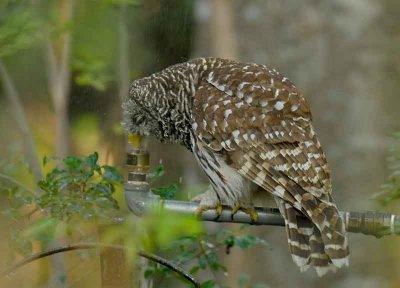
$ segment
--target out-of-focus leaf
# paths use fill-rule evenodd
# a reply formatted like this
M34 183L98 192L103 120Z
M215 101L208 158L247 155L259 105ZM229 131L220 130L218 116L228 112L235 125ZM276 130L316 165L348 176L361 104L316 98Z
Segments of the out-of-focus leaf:
M127 5L134 5L136 6L140 4L140 1L136 0L102 0L103 3L109 5L114 6Z
M70 169L77 169L81 167L83 162L81 158L73 156L68 156L64 158L63 161L66 167Z
M149 238L143 240L143 244L147 249L152 250L154 247L155 242L158 247L164 248L169 247L173 241L183 236L187 235L191 235L203 232L203 226L196 218L192 217L184 216L179 214L173 213L169 213L165 211L160 214L157 210L155 212L149 215L144 219L146 227L149 227L148 234ZM151 239L153 241L148 241Z
M103 166L104 170L103 178L109 181L122 182L123 180L123 176L119 173L117 169L111 166Z
M193 275L195 275L199 272L200 268L200 266L194 266L190 269L189 273Z
M45 166L46 166L46 164L57 159L56 157L52 156L44 156L43 158L42 165Z
M28 239L24 237L19 237L19 235L17 232L15 235L14 233L11 237L12 242L11 243L14 249L19 253L25 256L30 255L32 252L32 242Z
M397 144L390 148L390 150L393 155L388 159L389 167L392 172L389 181L383 185L381 187L380 191L372 195L371 198L373 200L378 201L384 206L389 204L395 201L400 199L400 144ZM393 137L396 141L400 141L400 133L398 132L393 135Z
M178 187L176 184L172 184L166 187L152 188L152 190L155 194L159 195L161 199L174 199L176 194L178 191Z
M262 283L258 283L249 287L252 288L269 288L271 287L267 285Z
M31 224L23 231L22 230L21 237L23 237L29 239L33 239L41 241L44 245L46 245L50 243L54 240L54 234L59 221L53 218L49 218L45 217L47 218L42 218L36 221Z
M239 288L244 288L246 283L250 278L249 274L243 273L239 275L238 280L238 284Z
M202 270L203 268L203 270L207 268L207 263L206 259L202 257L198 257L198 264L200 265L198 265Z
M147 279L153 276L156 270L155 269L153 266L148 266L146 270L144 272L144 277Z
M108 74L107 66L105 62L100 59L96 58L92 53L90 56L84 57L78 59L74 59L72 67L77 72L77 76L75 77L75 81L78 85L85 86L91 86L96 89L100 91L104 91L107 87L108 84L112 79L111 75Z
M253 235L249 234L245 234L244 236L238 237L235 238L235 244L240 248L245 249L250 247L254 245L263 245L267 246L267 242L264 240Z
M91 154L87 157L86 162L89 166L90 168L94 170L98 168L97 162L98 160L98 154L99 153L95 152Z
M213 288L217 287L216 284L215 280L208 280L206 281L201 283L200 287L203 288Z
M14 11L8 14L2 22L0 28L0 58L14 55L15 54L22 50L25 50L30 48L37 43L40 38L41 34L40 26L41 26L39 21L33 17L31 12L27 9L21 9L18 11Z
M149 181L151 182L155 180L164 175L165 171L164 165L160 164L156 167L156 168L154 172L149 173L148 178Z

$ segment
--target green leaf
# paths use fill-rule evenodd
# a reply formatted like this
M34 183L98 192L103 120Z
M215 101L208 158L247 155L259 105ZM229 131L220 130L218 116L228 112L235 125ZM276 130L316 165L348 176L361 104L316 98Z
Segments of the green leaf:
M212 288L216 287L216 283L215 280L208 280L206 281L201 283L200 287L203 288Z
M103 166L104 172L103 179L109 181L113 181L122 183L124 179L123 180L123 176L119 173L117 169L111 166Z
M189 273L193 275L197 274L200 269L200 267L198 266L194 266L190 269Z
M107 86L112 79L109 71L108 70L107 63L103 61L100 57L94 54L83 54L77 55L73 62L72 67L76 74L75 80L76 84L83 86L91 86L96 89L100 91L106 90Z
M135 5L140 5L140 1L136 0L102 0L102 2L108 5L113 6L130 5L137 6Z
M97 169L98 167L97 163L98 159L98 154L97 152L93 152L95 153L91 154L86 158L86 162L89 167L93 170Z
M147 279L153 276L156 270L153 266L148 266L146 270L144 272L144 277Z
M233 246L234 248L235 242L235 237L233 236L229 236L224 239L224 244L226 245L226 249L225 250L226 254L230 254L230 251Z
M41 241L44 245L48 244L54 239L54 235L57 224L58 225L59 221L53 218L42 218L29 225L25 230L21 232L21 236L29 239L33 239Z
M148 180L151 182L164 175L165 171L164 166L161 164L159 164L156 168L156 170L148 175Z
M65 284L67 279L67 275L64 273L62 273L58 278L58 279L61 284Z
M269 288L271 287L267 285L262 283L258 283L249 287L254 288Z
M83 162L81 158L73 156L68 156L63 159L63 162L67 168L72 169L77 169L81 168Z
M244 288L245 283L250 279L250 277L247 273L243 273L239 275L238 280L238 284L239 288Z
M207 268L207 262L205 258L200 256L199 258L198 256L198 263L200 268L204 270Z
M38 43L41 35L40 22L33 17L32 13L27 9L23 8L6 14L6 16L3 20L3 25L0 26L0 58L5 57L11 56L19 52L19 51L28 49Z
M257 244L266 245L267 247L267 242L264 240L255 236L250 234L247 234L241 237L236 237L235 240L235 244L239 247L243 249L245 249Z
M176 184L172 184L170 185L165 187L153 188L152 189L153 192L161 197L161 199L174 199L175 196L178 191L178 187Z
M44 167L45 166L48 164L48 163L57 159L57 157L51 156L44 156L43 159L42 163Z
M18 234L13 234L11 237L12 241L12 243L11 241L13 247L17 252L25 256L32 254L32 242L28 239L24 237L20 237L20 235Z

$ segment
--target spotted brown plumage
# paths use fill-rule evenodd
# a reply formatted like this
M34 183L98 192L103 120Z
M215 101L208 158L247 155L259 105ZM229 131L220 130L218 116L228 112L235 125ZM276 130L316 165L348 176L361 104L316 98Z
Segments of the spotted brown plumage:
M289 249L295 263L303 270L313 265L320 276L328 271L348 264L349 253L345 228L331 195L332 191L330 173L325 156L311 122L312 116L306 99L286 77L262 65L241 63L234 61L215 58L201 58L172 66L160 72L133 82L129 96L124 103L124 125L131 133L152 134L162 141L179 142L193 152L200 165L210 179L211 187L206 193L198 198L202 207L214 208L221 204L242 208L249 212L253 208L252 195L260 188L273 195L285 220Z

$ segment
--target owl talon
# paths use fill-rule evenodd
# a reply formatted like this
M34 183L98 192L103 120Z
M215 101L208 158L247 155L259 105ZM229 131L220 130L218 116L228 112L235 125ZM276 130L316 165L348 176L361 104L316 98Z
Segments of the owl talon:
M223 206L220 204L218 204L215 208L216 213L217 215L216 219L218 219L221 215L223 210Z
M197 218L201 218L202 213L209 210L215 210L217 216L215 219L215 220L219 218L222 213L223 207L221 204L217 204L215 207L204 205L200 205L197 209L196 207L195 213L194 213Z
M250 216L251 220L252 225L253 224L257 222L258 220L258 214L254 208L242 208L242 211Z
M236 205L232 207L231 216L231 220L233 220L235 214L239 211L241 207L240 208L240 204L236 204Z
M232 209L231 219L233 220L234 215L240 210L245 213L249 215L251 219L251 223L253 224L257 222L258 220L258 215L255 209L253 208L249 208L241 207L240 204L236 204Z

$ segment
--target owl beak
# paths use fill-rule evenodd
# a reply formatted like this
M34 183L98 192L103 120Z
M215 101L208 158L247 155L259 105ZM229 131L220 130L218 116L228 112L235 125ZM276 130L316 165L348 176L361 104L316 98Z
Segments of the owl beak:
M136 134L129 134L128 136L128 140L131 145L136 149L140 149L142 145L143 136Z

